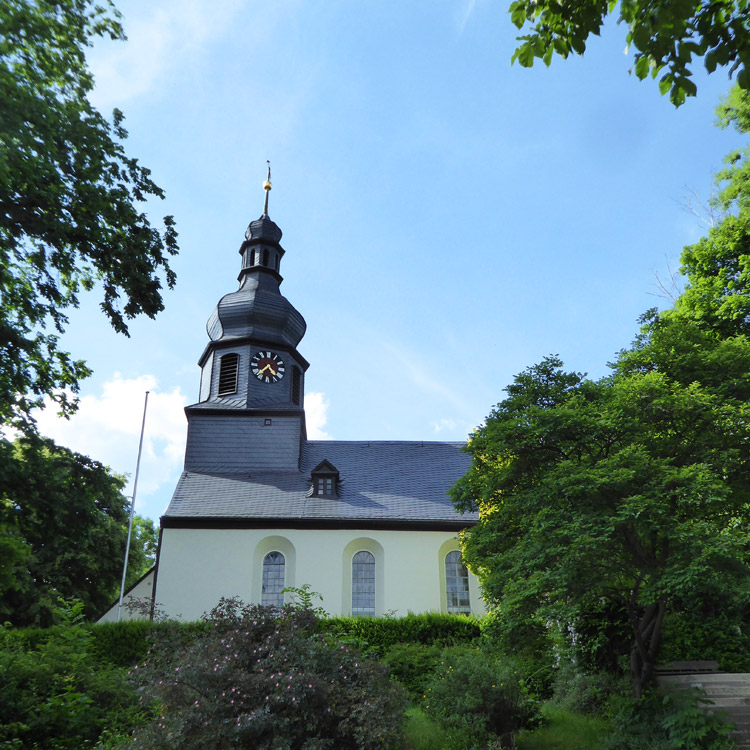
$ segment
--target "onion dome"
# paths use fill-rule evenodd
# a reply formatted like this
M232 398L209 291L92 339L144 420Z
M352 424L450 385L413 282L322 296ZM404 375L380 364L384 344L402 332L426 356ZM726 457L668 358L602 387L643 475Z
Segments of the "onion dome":
M285 252L280 243L283 231L268 217L268 197L271 187L269 165L268 176L264 184L266 194L263 214L256 220L250 223L239 251L242 257L242 267L239 275L240 287L238 291L225 295L219 302L207 324L208 336L214 341L243 338L252 338L265 344L295 348L304 335L306 324L303 317L279 291L279 286L283 280L279 272L281 259Z

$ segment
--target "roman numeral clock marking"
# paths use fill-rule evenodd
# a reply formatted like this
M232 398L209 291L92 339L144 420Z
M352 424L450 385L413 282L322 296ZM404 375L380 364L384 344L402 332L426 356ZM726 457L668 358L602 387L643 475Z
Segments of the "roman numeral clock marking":
M260 381L268 384L278 382L283 376L285 371L285 367L283 362L279 355L270 351L259 351L251 358L251 370L254 376Z

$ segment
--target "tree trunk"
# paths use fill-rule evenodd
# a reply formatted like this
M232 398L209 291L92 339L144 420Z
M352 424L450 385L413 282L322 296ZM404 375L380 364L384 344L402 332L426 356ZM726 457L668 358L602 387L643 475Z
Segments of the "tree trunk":
M660 644L662 626L666 610L666 601L662 599L649 605L639 618L631 606L631 621L634 631L634 642L631 651L631 675L634 697L640 698L653 678Z

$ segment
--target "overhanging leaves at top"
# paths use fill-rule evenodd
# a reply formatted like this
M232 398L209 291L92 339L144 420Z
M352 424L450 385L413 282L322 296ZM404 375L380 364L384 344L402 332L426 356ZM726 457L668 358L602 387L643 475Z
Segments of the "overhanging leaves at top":
M162 281L172 288L175 278L167 258L177 250L172 218L165 217L163 230L152 227L140 204L151 197L163 198L162 190L151 180L149 171L125 153L122 142L127 136L119 110L109 122L87 99L94 83L86 64L85 50L95 36L125 39L116 12L110 3L104 8L85 0L13 0L0 5L0 264L0 421L30 427L29 412L49 395L66 411L72 407L61 388L77 389L78 381L89 373L85 365L58 348L58 337L67 324L66 309L77 306L79 293L99 285L103 291L101 308L117 332L128 334L127 321L142 312L152 317L163 308Z
M565 58L571 53L584 54L590 34L598 35L607 16L616 15L618 22L627 26L626 43L635 49L632 70L641 80L649 76L657 78L661 94L669 93L671 101L677 106L696 93L696 85L691 79L694 60L701 59L710 74L720 67L728 68L741 88L750 89L748 66L750 59L750 7L747 0L674 0L668 3L657 0L577 0L573 3L556 0L514 0L509 7L512 22L520 29L530 32L517 38L520 43L512 58L525 67L531 67L535 59L542 59L547 66L555 53Z

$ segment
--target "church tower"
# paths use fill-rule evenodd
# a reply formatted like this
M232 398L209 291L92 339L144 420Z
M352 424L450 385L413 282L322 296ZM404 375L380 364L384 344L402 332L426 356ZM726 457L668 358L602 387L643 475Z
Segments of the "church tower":
M186 407L188 426L185 471L225 473L299 470L301 444L306 438L304 408L304 374L309 364L296 349L306 330L304 318L280 292L280 265L285 252L280 243L282 231L268 216L270 186L270 166L264 183L265 199L262 216L249 224L239 251L241 258L238 290L226 295L220 300L207 323L209 341L199 361L201 372L199 403Z

